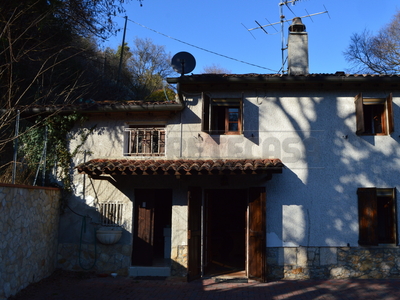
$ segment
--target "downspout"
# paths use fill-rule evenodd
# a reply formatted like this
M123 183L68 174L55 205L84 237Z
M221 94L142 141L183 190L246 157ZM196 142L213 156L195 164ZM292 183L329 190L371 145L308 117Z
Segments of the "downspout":
M182 158L183 152L182 148L183 146L183 126L182 117L182 113L184 106L183 96L180 90L180 84L178 81L177 86L177 91L179 102L180 103L182 108L180 111L180 146L179 157Z

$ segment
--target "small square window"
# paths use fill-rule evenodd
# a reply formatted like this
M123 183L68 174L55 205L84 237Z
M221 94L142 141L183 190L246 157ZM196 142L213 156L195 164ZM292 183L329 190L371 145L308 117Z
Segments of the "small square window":
M100 204L101 224L103 226L122 226L123 214L123 204L121 203L102 203Z
M134 126L132 125L125 129L126 134L125 137L125 156L165 156L165 127L159 126Z
M374 188L360 188L357 190L358 198L359 222L359 245L396 244L396 228L397 224L396 217L395 189L391 188L386 189Z
M393 132L394 128L393 124L392 97L391 93L387 98L363 98L361 94L357 95L355 100L356 108L356 118L357 128L356 135L387 135Z
M233 134L241 134L243 130L242 128L243 126L243 104L242 99L222 99L218 98L212 99L205 95L203 95L203 110L202 127L202 131L207 132L211 134L224 134L228 135Z

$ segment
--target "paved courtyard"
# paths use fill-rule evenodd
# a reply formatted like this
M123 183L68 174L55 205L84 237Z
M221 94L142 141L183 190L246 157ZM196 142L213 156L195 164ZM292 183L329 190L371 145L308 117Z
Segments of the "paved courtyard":
M400 279L386 280L313 280L277 281L265 283L229 283L225 282L217 283L212 279L198 280L190 283L177 279L168 279L161 280L130 278L121 276L116 278L108 277L100 277L94 274L86 273L77 273L61 271L56 271L53 275L37 283L32 284L15 296L8 299L13 300L39 300L52 299L56 300L87 299L105 300L116 299L120 300L127 299L162 299L166 300L171 299L175 300L182 299L225 299L229 300L242 299L343 299L400 299Z

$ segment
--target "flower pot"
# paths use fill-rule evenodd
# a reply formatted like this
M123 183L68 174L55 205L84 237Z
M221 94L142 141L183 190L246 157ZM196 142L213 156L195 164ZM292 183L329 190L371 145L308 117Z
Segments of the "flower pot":
M122 229L119 227L100 227L96 232L96 236L100 243L105 244L113 244L117 243L120 239L122 235Z

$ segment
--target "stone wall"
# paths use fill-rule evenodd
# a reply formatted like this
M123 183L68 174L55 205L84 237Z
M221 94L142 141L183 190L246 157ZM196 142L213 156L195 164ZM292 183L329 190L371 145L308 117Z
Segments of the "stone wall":
M361 278L359 279L373 278L377 279L384 278L400 278L400 249L394 246L392 247L309 247L285 248L267 248L267 261L268 267L267 276L269 280L286 279L328 279Z
M124 276L128 275L128 269L130 266L132 247L131 245L115 244L105 245L98 242L95 244L81 244L81 245L69 243L59 244L58 249L57 267L65 270L80 271L90 270L99 273L117 273Z
M188 259L187 261L188 255L188 246L186 245L179 245L178 247L174 247L172 248L171 257L171 275L173 276L182 277L187 275Z
M59 189L53 188L43 188L27 186L21 186L5 184L0 184L0 299L5 299L21 290L31 283L36 282L52 274L55 269L56 261L58 229L60 200L60 193Z

